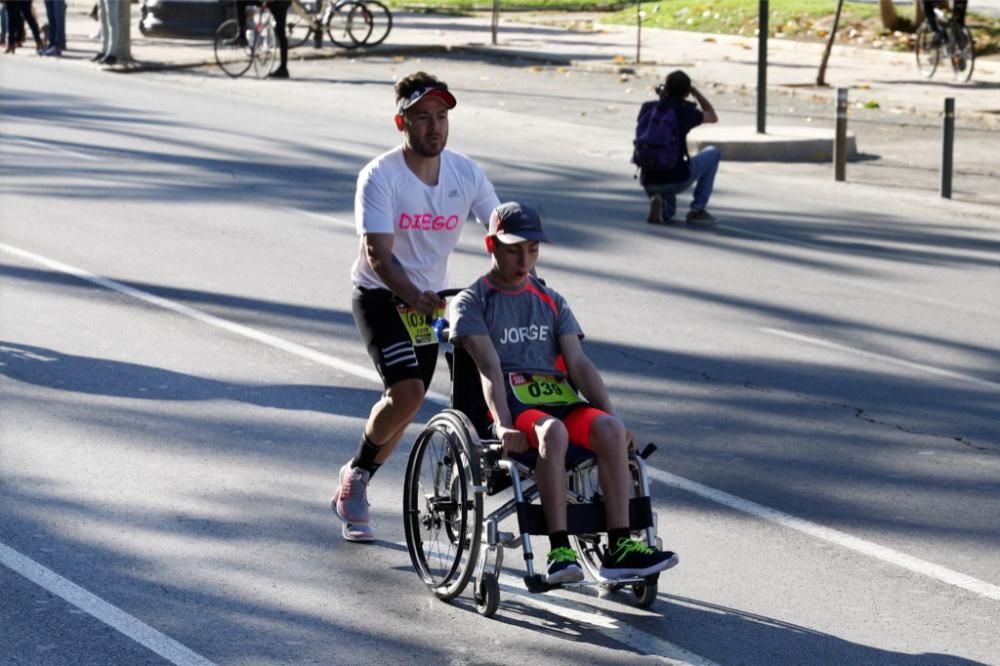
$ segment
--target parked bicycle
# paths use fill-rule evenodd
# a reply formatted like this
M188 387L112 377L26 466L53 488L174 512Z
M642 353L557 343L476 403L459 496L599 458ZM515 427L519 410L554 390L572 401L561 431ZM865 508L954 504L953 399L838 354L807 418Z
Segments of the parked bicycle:
M292 9L288 21L288 35L290 47L302 46L311 39L315 48L322 47L322 36L324 32L333 44L342 48L352 49L362 46L374 46L384 42L392 26L392 16L388 7L378 0L292 0Z
M214 51L217 64L230 77L240 77L253 66L258 78L265 78L271 71L275 63L277 50L277 41L272 17L265 0L261 4L259 10L255 7L248 7L246 30L241 30L239 22L236 18L224 21L217 30L214 39Z
M946 14L936 7L932 9L944 33L943 37L930 27L926 20L921 24L916 34L915 51L918 69L921 75L928 78L932 77L942 59L950 61L954 79L960 82L969 81L974 70L975 46L971 31L962 23L956 22L953 16Z

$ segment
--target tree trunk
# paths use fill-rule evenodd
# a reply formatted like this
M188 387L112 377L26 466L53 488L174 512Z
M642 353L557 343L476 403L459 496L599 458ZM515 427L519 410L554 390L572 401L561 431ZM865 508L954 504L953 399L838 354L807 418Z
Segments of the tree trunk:
M913 26L915 30L920 26L924 19L922 0L913 0Z
M893 0L879 0L880 18L884 28L891 31L897 29L899 21Z
M116 21L116 29L118 36L118 48L115 54L121 64L131 61L131 36L130 32L131 22L131 0L120 0L117 4L117 15L111 19Z
M816 85L824 87L828 85L825 81L825 74L828 62L835 39L844 0L838 0L833 24L829 33L816 80ZM914 0L919 2L921 0Z

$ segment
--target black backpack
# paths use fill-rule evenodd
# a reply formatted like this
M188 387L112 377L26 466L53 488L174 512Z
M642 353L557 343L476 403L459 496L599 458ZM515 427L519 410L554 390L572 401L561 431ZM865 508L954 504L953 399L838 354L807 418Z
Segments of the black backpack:
M639 167L666 170L675 168L681 161L685 152L684 139L682 135L677 105L667 104L662 101L652 105L651 111L639 116L634 141L633 163Z

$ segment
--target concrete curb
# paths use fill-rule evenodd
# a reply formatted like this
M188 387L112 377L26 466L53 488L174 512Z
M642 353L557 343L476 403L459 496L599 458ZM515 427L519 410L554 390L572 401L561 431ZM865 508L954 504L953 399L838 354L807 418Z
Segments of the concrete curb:
M769 128L767 134L758 134L755 127L745 126L733 126L703 125L692 132L688 139L694 153L710 145L719 149L725 161L802 162L833 163L835 131L830 129L790 126L777 126ZM856 160L858 156L855 134L848 133L847 160Z
M466 54L508 60L522 60L544 64L563 66L572 66L573 62L569 59L551 55L531 53L495 47L472 45L449 46L445 45L394 45L387 47L380 46L373 49L342 50L322 52L305 55L290 51L289 61L328 60L361 57L368 55L376 55L386 57L437 54ZM214 57L180 62L159 62L136 60L127 63L101 68L107 71L123 74L178 70L215 66L216 62Z

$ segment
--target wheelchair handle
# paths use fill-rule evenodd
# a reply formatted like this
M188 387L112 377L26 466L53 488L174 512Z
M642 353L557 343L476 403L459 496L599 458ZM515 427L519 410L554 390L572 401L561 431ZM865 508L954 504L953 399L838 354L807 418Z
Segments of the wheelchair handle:
M651 442L646 445L638 455L644 460L648 459L657 449L657 446Z
M443 340L447 338L447 334L449 323L444 317L438 318L431 316L426 316L427 323L433 327L437 335L439 340ZM436 291L438 297L443 299L457 295L465 289L462 288L451 288L447 289Z

